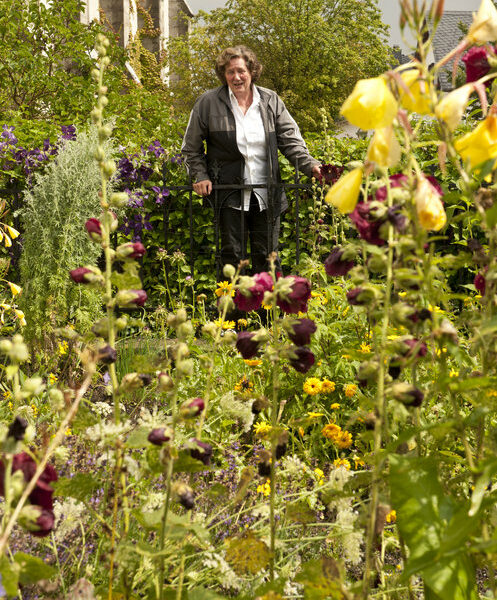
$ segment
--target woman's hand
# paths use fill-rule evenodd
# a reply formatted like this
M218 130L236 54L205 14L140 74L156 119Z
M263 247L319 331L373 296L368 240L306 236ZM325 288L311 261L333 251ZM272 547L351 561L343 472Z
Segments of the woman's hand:
M319 180L321 175L321 167L318 165L317 165L312 168L312 176Z
M209 180L203 180L197 182L193 184L193 189L197 194L201 196L205 196L209 195L212 191L212 182Z

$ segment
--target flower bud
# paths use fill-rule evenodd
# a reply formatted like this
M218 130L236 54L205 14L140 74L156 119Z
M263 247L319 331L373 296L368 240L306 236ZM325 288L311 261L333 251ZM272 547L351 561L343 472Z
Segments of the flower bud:
M100 141L103 141L107 139L111 136L112 132L112 128L108 125L105 125L98 128L98 136ZM109 161L112 162L113 164L113 161Z
M284 321L283 325L291 341L298 346L304 346L310 344L311 336L317 329L315 322L311 319L303 318L298 320L288 321Z
M448 342L456 345L459 343L457 331L453 324L447 319L443 319L441 323L439 328L433 331L433 336L443 342Z
M146 251L144 245L140 242L130 242L121 245L116 248L116 258L119 260L134 259L132 260L141 258L145 255Z
M186 484L182 482L175 482L173 486L173 493L181 505L187 510L193 509L194 505L194 495L192 489Z
M63 392L57 388L51 388L48 393L52 406L55 411L61 411L65 405Z
M407 406L418 407L422 404L424 397L423 392L411 384L406 382L396 382L390 388L390 392L393 398Z
M186 359L184 360L178 361L176 365L176 372L180 375L186 377L191 376L193 372L193 370L194 364L192 359Z
M126 328L128 324L128 320L127 316L123 315L115 320L115 323L116 331L121 331Z
M210 464L212 456L213 450L212 446L197 439L198 438L194 438L190 441L194 444L194 447L190 449L190 453L191 457L202 462L206 467Z
M346 275L354 265L354 261L347 257L342 247L336 246L326 259L324 265L326 274L331 277L342 276Z
M227 295L222 295L217 301L217 306L220 313L226 313L226 314L230 312L234 309L235 305L235 304L231 296Z
M193 335L193 326L191 322L192 321L186 321L177 326L176 332L178 339L182 340L186 340Z
M378 367L379 369L378 361L374 360L369 360L371 361L366 361L360 364L357 376L358 383L360 387L364 388L370 383L376 381L378 374Z
M216 324L211 321L211 322L206 323L202 328L202 333L209 336L213 338L216 336L217 332L217 328Z
M132 372L124 375L120 383L119 388L119 393L121 394L141 388L149 384L151 380L150 376Z
M269 402L267 398L263 396L258 398L253 402L252 407L252 412L255 416L259 414L269 406Z
M8 354L9 357L12 362L20 363L29 360L29 351L27 345L25 344L21 335L17 334L18 335L13 336L11 345Z
M184 402L180 408L180 413L183 418L193 418L199 415L205 408L205 404L202 398L196 398L193 400Z
M90 218L85 222L85 227L91 239L96 242L100 243L103 237L102 228L102 224L98 219L94 218Z
M257 466L259 475L262 477L269 477L271 470L271 453L263 449L258 452Z
M373 303L377 299L378 293L374 288L366 285L362 287L357 287L352 289L347 292L346 297L350 305L363 306L367 306Z
M36 377L26 378L22 386L22 391L29 396L34 395L38 395L42 393L45 389L45 385L41 377L34 376Z
M174 388L174 384L173 380L170 375L164 372L159 372L158 375L158 386L161 392L166 392L170 391Z
M23 441L25 433L28 423L23 417L16 416L14 420L10 425L8 429L7 436L12 438L16 441Z
M159 428L154 428L149 434L147 438L149 442L155 445L160 446L169 441L172 437L172 432L170 428L163 427Z
M232 330L228 330L230 331L226 331L221 339L221 343L226 346L232 346L236 344L237 338L237 333Z
M252 358L258 354L259 348L260 343L255 339L255 333L243 331L238 333L237 338L236 347L244 359L248 359Z
M188 317L187 312L185 308L181 308L177 310L176 315L176 325L179 325L187 320Z
M293 314L300 312L307 312L307 303L311 295L311 286L310 281L302 277L290 275L291 276L281 278L276 282L275 289L277 296L277 304L283 312Z
M121 307L143 307L143 306L147 299L147 293L143 290L121 290L116 294L115 298L117 305Z
M393 322L397 325L407 326L412 325L412 318L416 311L413 307L407 304L402 302L397 302L392 307L392 318Z
M127 205L129 201L129 197L127 193L123 192L115 192L110 195L109 200L110 205L116 208L121 208Z
M106 176L110 178L116 172L117 168L115 163L113 160L109 160L104 162L103 167L103 171Z
M179 361L189 356L190 354L189 346L185 343L183 342L179 342L173 347L172 352L173 356L176 361Z
M98 349L97 360L103 364L107 365L115 363L117 360L117 350L109 345L106 345Z
M101 285L104 283L104 278L101 272L97 267L91 266L87 266L85 267L81 267L74 269L69 272L71 279L76 283L80 284Z
M288 431L283 431L279 437L276 444L275 451L275 455L277 461L282 458L286 452L288 443L289 436Z
M230 280L235 276L236 272L236 270L234 266L230 264L226 264L223 268L223 275L229 280Z

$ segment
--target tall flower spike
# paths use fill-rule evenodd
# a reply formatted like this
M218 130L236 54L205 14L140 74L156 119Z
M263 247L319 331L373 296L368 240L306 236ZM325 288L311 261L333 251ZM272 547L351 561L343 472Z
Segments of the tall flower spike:
M342 176L329 190L324 198L326 202L334 206L343 214L347 214L353 212L358 201L363 175L363 169L359 167Z
M345 101L340 112L350 123L365 130L375 129L389 126L393 121L397 113L398 105L383 76L374 78L358 80L353 91Z

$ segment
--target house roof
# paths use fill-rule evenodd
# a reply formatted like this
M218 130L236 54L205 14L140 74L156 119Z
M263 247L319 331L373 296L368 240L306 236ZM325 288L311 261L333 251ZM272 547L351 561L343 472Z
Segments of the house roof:
M436 63L443 58L447 53L454 49L461 40L464 34L459 25L461 24L466 27L470 26L473 20L473 11L448 11L446 10L443 15L433 38L433 52ZM453 66L453 61L450 61L445 67L444 71L440 75L440 85L443 90L448 90L452 89L451 80L451 74Z
M192 17L194 14L187 1L185 0L181 0L181 1L185 8L185 10L184 12L188 15L186 16Z

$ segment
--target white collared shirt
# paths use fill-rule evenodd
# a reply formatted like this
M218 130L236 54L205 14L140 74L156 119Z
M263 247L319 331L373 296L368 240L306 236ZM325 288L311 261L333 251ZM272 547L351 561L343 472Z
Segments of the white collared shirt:
M260 110L260 95L256 87L252 85L253 101L244 115L235 96L230 88L229 94L236 125L236 134L237 146L245 161L244 184L265 184L267 180L267 153L266 138ZM258 198L260 210L267 209L267 188L255 188L254 192ZM243 206L245 211L249 211L251 190L244 190L243 197Z

